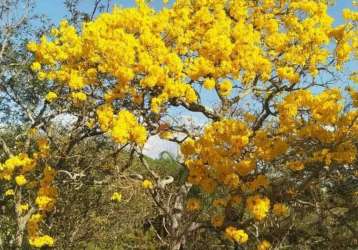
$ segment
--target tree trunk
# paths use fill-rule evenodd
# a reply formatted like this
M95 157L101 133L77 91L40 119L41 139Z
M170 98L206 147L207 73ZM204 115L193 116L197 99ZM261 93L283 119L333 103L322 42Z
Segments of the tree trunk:
M16 249L20 249L18 250L22 249L23 237L23 235L24 229L21 229L20 226L16 233L16 240L15 238L16 242L15 240L16 244Z

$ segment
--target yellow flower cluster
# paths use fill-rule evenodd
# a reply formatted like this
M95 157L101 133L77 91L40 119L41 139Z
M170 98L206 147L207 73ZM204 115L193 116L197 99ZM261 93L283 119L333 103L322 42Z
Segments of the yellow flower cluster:
M14 196L15 194L14 190L13 189L9 189L5 191L4 195L7 196Z
M349 93L351 97L352 101L352 103L353 107L358 108L358 90L349 89ZM354 81L358 83L358 73L356 74L357 76L356 75L357 79L357 80Z
M132 141L141 146L143 146L147 138L147 132L145 128L138 123L136 118L133 114L126 110L123 110L119 112L117 117L113 120L113 126L111 134L115 141L116 141L121 144L124 144L128 142L128 141Z
M153 189L153 184L149 179L148 181L147 179L142 182L142 187L145 189Z
M45 246L49 246L50 247L54 246L54 244L55 242L53 238L47 235L42 235L44 236L39 236L31 238L30 237L29 243L30 241L30 245L35 246L33 247L41 248Z
M207 78L203 83L204 88L208 89L209 90L214 89L216 84L215 80L211 78Z
M19 175L15 177L15 181L18 186L22 186L26 184L27 182L27 180L24 175Z
M269 182L268 178L264 175L259 174L254 180L246 182L244 189L245 190L253 192L254 191L258 190L260 188L267 188L269 186Z
M40 211L47 212L52 210L54 206L55 200L57 196L57 190L56 188L52 186L52 183L56 174L56 171L52 168L50 166L46 166L43 171L43 176L40 182L40 185L35 202L38 207Z
M346 61L354 45L352 32L336 32L332 26L333 20L327 13L327 4L313 0L294 1L282 0L279 4L272 1L236 1L230 0L200 1L178 0L171 7L156 11L142 0L138 0L135 8L114 8L113 12L101 14L93 21L84 23L80 33L66 21L62 21L58 27L53 29L48 37L42 37L38 43L32 42L28 43L28 50L34 53L36 60L31 66L41 79L54 80L55 83L68 87L74 102L85 102L86 98L83 89L89 85L109 103L118 100L130 99L139 105L145 102L157 113L166 108L165 104L178 99L188 103L196 102L198 98L195 89L195 83L203 84L206 89L213 89L218 82L216 90L224 97L229 97L234 84L251 85L259 81L263 83L278 75L282 79L296 84L300 79L301 75L298 69L304 69L315 76L321 64L325 63L329 55L327 45L333 37L337 42L337 64L341 65ZM346 9L343 16L349 20L356 21L356 14ZM338 39L337 33L345 34ZM229 78L236 81L223 80ZM103 75L107 80L103 81Z
M286 216L288 214L289 210L287 206L288 205L286 205L282 203L275 203L273 206L272 212L277 216Z
M39 183L39 187L37 191L37 195L34 202L37 206L39 212L32 215L27 223L28 232L30 245L35 247L52 246L54 245L54 240L49 236L45 235L41 236L39 233L39 225L42 220L45 213L50 211L53 209L57 195L57 189L52 184L56 173L55 170L47 166L43 170L43 175ZM21 153L17 155L10 156L3 164L0 164L0 180L11 181L15 173L16 173L14 180L16 184L21 187L28 183L29 183L28 188L30 188L30 184L35 182L27 180L33 175L35 167L40 162L36 161L48 156L49 152L49 144L47 140L43 138L37 138L36 142L38 151L33 153L32 159L27 154ZM30 201L24 202L26 197L22 196L22 203L16 206L16 212L18 216L24 216L24 213L30 209L29 202ZM5 192L5 196L13 196L16 200L21 194L22 190L18 188L16 189L9 189ZM30 136L33 136L34 131L30 131ZM31 187L35 187L33 184Z
M66 21L62 21L58 28L53 29L49 38L43 36L39 43L31 42L27 46L29 50L35 54L36 60L33 64L32 69L37 72L39 78L53 80L68 87L73 92L71 96L74 102L87 101L82 91L85 86L92 86L101 90L106 98L107 102L127 97L128 95L140 102L144 99L138 97L144 95L152 96L151 104L153 112L159 112L159 107L171 99L178 98L189 103L195 102L197 98L195 91L188 83L183 73L184 64L173 46L174 43L168 43L161 34L172 33L169 20L172 13L168 11L164 11L157 13L142 1L138 1L137 7L128 9L114 8L113 12L100 15L96 20L83 25L81 34L77 33L75 28ZM103 88L106 83L100 81L99 74L109 76L115 79L111 84L111 88ZM169 40L173 39L168 36Z
M296 72L295 72L294 68L290 67L282 67L277 69L278 76L282 79L288 80L291 83L296 83L298 82L300 78L298 73Z
M319 161L329 165L334 161L340 164L351 163L356 159L357 149L353 142L357 137L357 133L358 126L354 119L357 115L358 110L354 109L343 114L342 110L343 106L341 92L337 89L330 89L314 95L308 90L304 90L296 91L288 95L278 106L280 125L279 132L285 134L287 138L291 143L291 148L297 148L295 152L299 152L296 141L313 141L320 143L310 157L302 161L302 159L297 160L293 160L287 163L288 168L295 171L303 170L305 166L305 162Z
M114 202L120 202L122 198L122 194L118 192L114 192L111 197L111 200Z
M287 151L289 145L288 144L283 136L269 137L269 133L267 131L261 130L256 133L254 140L255 146L257 147L256 150L255 155L256 153L257 158L267 161L271 161L283 154Z
M288 168L294 171L299 171L304 169L304 163L299 161L291 161L293 162L288 162Z
M186 203L186 208L188 211L193 212L197 211L201 208L201 204L199 200L195 198L189 198Z
M218 199L214 199L212 203L213 206L216 207L225 207L227 205L228 201L226 199L222 198L216 198Z
M233 195L230 199L231 204L235 205L239 205L240 204L242 200L241 196L237 195Z
M232 90L232 85L231 81L227 80L226 80L222 82L221 82L219 86L219 92L222 96L226 96L230 95L230 94Z
M218 228L222 226L224 222L224 218L225 220L224 216L220 215L215 215L211 217L211 223L214 227Z
M209 193L218 190L216 187L220 185L234 192L241 191L244 197L249 195L246 201L246 206L247 210L255 219L260 220L264 219L268 214L270 207L270 200L266 197L251 194L261 189L267 189L270 182L268 178L263 174L253 174L256 169L256 163L255 159L261 159L267 161L271 161L276 157L286 152L288 144L280 138L269 138L267 133L262 130L257 131L254 136L250 129L243 122L235 120L224 119L224 120L213 123L206 127L202 135L198 139L187 138L181 146L181 151L186 160L185 163L189 171L188 181L195 185L197 185L205 192ZM218 198L213 201L213 207L217 209L241 203L241 197L237 195L233 195L232 197Z
M246 208L248 211L255 219L260 220L265 219L269 211L270 207L270 200L266 197L261 197L260 195L257 195L248 197L246 203Z
M271 249L272 246L271 243L266 240L264 240L260 242L257 246L257 250L267 250Z
M137 119L132 113L127 110L122 110L115 116L113 110L109 105L104 105L97 110L97 115L101 129L104 131L109 131L113 139L120 144L125 144L129 142L133 142L140 146L143 146L147 139L147 132L144 126L140 125L137 120Z
M101 130L105 132L106 132L111 129L113 122L114 117L114 113L113 108L109 105L103 105L97 109L97 116Z
M174 83L167 83L165 87L163 89L163 93L161 94L157 97L152 98L151 103L151 107L153 112L158 113L160 112L160 107L164 105L165 103L169 101L170 98L181 98L185 101L189 103L193 103L197 101L197 97L196 93L192 87L190 85L182 83L178 83L172 82Z
M16 207L16 209L19 214L23 214L24 212L28 211L29 207L29 204L25 203L23 204L21 204Z
M289 125L295 125L295 119L298 114L298 108L309 110L311 115L311 120L319 123L328 125L333 124L337 122L339 113L342 108L342 104L338 102L341 98L340 90L336 89L329 89L315 96L308 90L302 90L294 92L286 97L284 101L279 105L280 118L280 122L281 130L295 128Z
M71 97L74 103L78 104L87 100L87 95L83 92L79 91L81 92L73 92L71 93Z
M41 70L41 64L38 62L33 62L31 66L31 70L37 72Z
M358 12L355 12L349 9L344 9L343 12L343 17L346 19L354 21L358 21Z
M240 175L245 175L255 167L250 159L239 161L230 155L238 156L248 143L251 132L244 123L233 120L224 120L219 122L215 122L206 127L203 135L197 141L189 138L181 145L181 150L186 160L186 165L189 170L189 175L188 180L193 184L199 185L205 192L213 192L218 182L234 189L238 188L240 181Z
M244 230L238 229L232 226L230 226L225 229L225 233L228 238L237 242L237 243L242 244L246 243L248 239L248 235L247 234Z
M49 91L51 92L48 92L45 98L45 100L49 102L50 103L54 101L58 98L58 96L55 92Z
M43 159L49 156L49 153L50 147L48 139L41 137L39 138L37 138L36 141L38 151L33 154L33 158L36 159Z
M39 248L46 246L50 246L51 247L54 245L55 241L53 238L47 235L39 235L39 225L42 221L43 220L43 216L41 214L37 213L31 216L27 224L27 230L29 238L29 242L31 246Z
M27 183L25 175L26 174L28 173L35 168L36 163L33 159L29 158L27 154L20 154L18 155L12 156L6 160L4 164L0 164L0 180L2 179L7 181L11 180L16 169L16 171L21 174L20 175L16 176L15 180L18 185L22 186L23 185Z

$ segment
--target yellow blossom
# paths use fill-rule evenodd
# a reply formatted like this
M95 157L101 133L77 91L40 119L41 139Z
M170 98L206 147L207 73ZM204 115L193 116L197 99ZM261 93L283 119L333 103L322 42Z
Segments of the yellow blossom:
M111 135L114 140L120 144L124 144L128 142L133 142L142 147L145 143L147 139L147 131L144 126L140 125L137 120L135 116L130 112L126 110L121 110L118 114L118 116L113 118L112 122L113 126L111 131ZM107 121L108 117L103 121Z
M30 237L29 241L30 245L39 248L43 248L41 247L47 246L51 247L54 246L55 240L51 237L47 235L42 235L44 236L40 236Z
M15 193L13 189L10 189L6 190L4 195L7 196L14 196L15 194Z
M193 212L198 211L201 207L200 201L198 199L194 198L189 198L186 203L186 208L188 211Z
M233 195L235 196L232 196L230 200L231 202L232 203L237 205L241 203L242 198L238 195Z
M148 181L147 179L142 182L142 187L145 189L153 189L153 184L149 179Z
M79 74L79 72L75 70L73 70L70 75L69 87L73 89L79 89L83 87L84 85L84 81L83 77Z
M225 233L228 238L233 240L240 244L243 244L247 242L248 238L248 236L245 231L240 229L236 229L235 227L230 226L225 229Z
M264 219L267 215L270 208L270 200L266 197L262 197L258 195L254 195L256 196L251 196L247 199L246 206L246 207L249 212L255 219L260 220Z
M22 186L26 184L27 182L27 181L24 175L19 175L15 177L15 181L17 185Z
M86 101L87 99L87 95L83 92L72 92L71 95L72 98L75 103L82 102Z
M37 75L38 79L41 81L45 80L47 76L46 72L42 71L39 71Z
M273 207L272 212L277 216L286 216L288 214L289 210L287 206L285 204L281 203L277 203L273 205Z
M173 138L174 135L173 134L171 131L163 131L165 132L161 132L159 135L161 139L165 139L169 140L169 139Z
M97 115L100 126L103 131L105 131L109 130L112 125L114 116L112 107L108 105L104 105L97 109Z
M37 44L34 42L32 41L27 44L27 49L32 52L35 52L37 49Z
M271 249L272 246L271 243L266 240L264 240L260 242L257 246L257 250L267 250Z
M33 62L31 66L31 70L35 72L39 71L40 69L41 71L41 64L38 62Z
M52 207L53 203L53 199L49 197L44 195L39 195L41 196L38 196L35 200L36 205L39 207L39 210L47 210Z
M118 192L114 192L111 197L111 200L115 202L120 202L122 198L122 194Z
M238 187L240 183L240 179L238 175L234 173L230 173L232 174L227 175L224 180L224 184L234 189Z
M49 91L51 92L48 92L45 98L47 101L51 103L52 102L58 98L58 96L55 92Z
M18 205L16 209L18 213L22 214L28 210L29 209L29 205L26 203L24 204L20 204L19 207Z
M221 227L223 225L224 221L224 217L221 215L214 215L211 219L211 224L215 227Z
M228 80L224 80L226 81L221 82L219 86L219 93L223 96L227 96L231 94L232 88L232 82Z
M349 9L344 9L342 12L343 18L354 21L358 21L358 13L353 11Z
M302 162L298 161L292 161L294 162L289 162L288 164L288 168L294 171L299 171L304 169L304 164Z
M213 204L214 207L225 207L227 203L227 200L222 198L220 199L215 199L212 204Z
M184 155L188 155L194 152L195 150L195 141L193 139L189 138L187 138L181 146L181 151Z
M213 89L215 88L215 84L216 84L215 80L211 78L207 78L207 80L206 78L203 84L204 88L208 89L209 90Z

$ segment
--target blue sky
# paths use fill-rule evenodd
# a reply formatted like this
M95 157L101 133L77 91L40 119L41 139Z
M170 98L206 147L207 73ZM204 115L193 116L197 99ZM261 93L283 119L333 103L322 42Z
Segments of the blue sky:
M58 23L58 22L67 15L66 10L64 6L64 0L36 0L37 6L35 11L39 14L44 14L48 16L52 19L54 23ZM81 10L88 11L92 9L94 5L95 0L80 0L80 6ZM135 0L112 0L112 3L123 7L130 7L134 6L135 2ZM157 9L161 7L162 0L155 0L153 1L152 2L152 6Z
M343 9L348 8L353 9L353 5L351 0L336 0L336 5L330 8L329 9L329 14L336 19L334 25L337 25L343 22L341 13Z
M44 14L48 16L52 19L54 23L58 23L61 19L65 17L66 11L63 4L64 0L37 0L36 13L40 14ZM350 0L336 0L335 6L330 8L329 11L330 15L336 19L336 24L342 23L341 11L345 8L353 8L352 1ZM112 0L112 3L125 7L129 7L134 6L135 0ZM90 10L96 0L82 0L80 6L82 10ZM161 7L161 0L152 0L152 6L157 9Z

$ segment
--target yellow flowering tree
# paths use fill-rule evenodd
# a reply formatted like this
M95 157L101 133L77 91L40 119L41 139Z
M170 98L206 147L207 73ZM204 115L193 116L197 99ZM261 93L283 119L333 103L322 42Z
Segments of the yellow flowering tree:
M115 7L112 12L105 13L77 27L64 20L48 34L27 44L27 49L35 56L31 68L40 81L49 83L48 93L43 96L45 103L56 115L67 114L74 118L65 122L72 125L69 139L63 148L54 148L56 159L51 159L57 169L66 173L67 156L81 140L94 136L104 136L119 145L119 150L128 150L131 159L120 171L127 169L135 156L139 158L149 175L148 179L140 178L143 186L165 218L170 249L179 249L185 245L186 237L199 229L208 228L233 244L261 249L281 246L287 237L283 230L293 230L294 215L305 214L307 207L314 208L323 216L325 212L317 192L348 179L356 179L358 131L358 109L357 72L350 72L344 67L348 63L356 65L358 39L357 28L358 14L351 10L343 10L344 24L335 27L333 18L328 15L328 3L322 0L264 0L256 1L234 0L179 0L157 11L144 1L138 0L136 6L131 8ZM180 164L185 167L187 178L175 191L166 187L175 180L164 179L151 169L143 155L144 146L149 136L155 135L179 144L181 153ZM54 173L46 164L50 157L42 151L47 144L38 139L39 153L16 156L35 161L41 159L43 175L35 202L39 211L51 211L56 192L43 191L50 188ZM28 185L29 164L9 164L14 159L10 156L1 167L0 177L21 188ZM53 245L52 237L38 234L38 225L44 215L36 213L29 218L27 223L30 244L34 246ZM193 129L171 122L169 118L176 109L184 110L191 115L199 114L204 121L200 128ZM55 142L45 125L43 129L48 143ZM311 200L301 200L311 188ZM357 233L348 222L344 222L352 234ZM120 201L122 197L118 192L111 200ZM339 75L345 76L345 83L335 77ZM32 128L39 124L34 118ZM20 204L20 210L24 210L26 204ZM349 208L347 214L353 213L355 209Z

